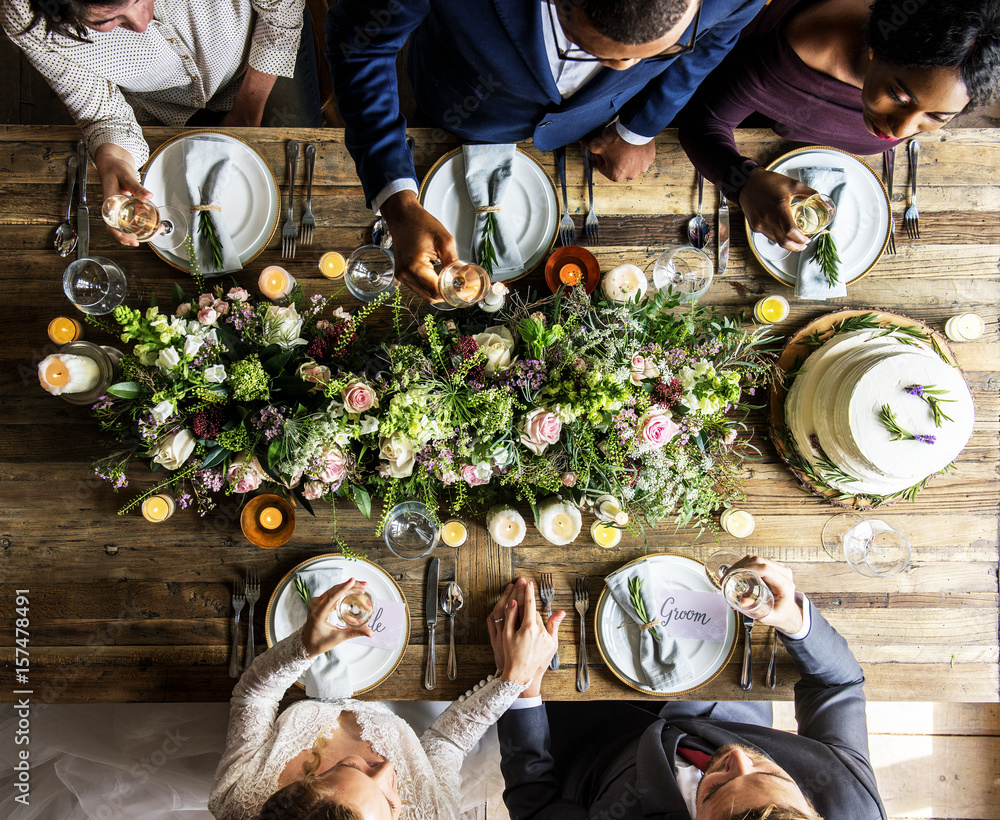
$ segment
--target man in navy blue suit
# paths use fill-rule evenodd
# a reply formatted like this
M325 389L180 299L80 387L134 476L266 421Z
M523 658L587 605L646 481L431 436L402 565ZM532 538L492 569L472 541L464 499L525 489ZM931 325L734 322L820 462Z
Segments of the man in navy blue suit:
M415 168L405 142L406 120L400 115L395 58L410 37L408 68L422 122L452 132L468 142L505 143L532 138L537 149L547 151L583 139L595 156L595 166L611 180L629 180L644 172L655 158L654 137L675 117L702 80L729 51L765 0L416 0L340 0L330 8L327 27L328 52L338 107L346 125L346 144L355 160L368 203L385 218L393 238L398 276L428 299L436 295L432 262L457 259L455 242L441 224L418 204Z

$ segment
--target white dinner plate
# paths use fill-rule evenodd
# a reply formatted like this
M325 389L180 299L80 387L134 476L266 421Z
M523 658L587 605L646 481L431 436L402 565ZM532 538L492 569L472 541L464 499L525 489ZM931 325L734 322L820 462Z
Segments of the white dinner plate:
M633 619L619 606L605 585L601 593L595 616L597 643L600 652L612 673L629 686L649 694L660 695L676 695L691 691L713 679L725 666L734 653L739 624L737 612L729 609L724 642L705 641L689 638L676 638L679 648L690 664L690 675L666 690L653 690L645 682L645 677L637 663L639 628L618 628L625 624L635 627ZM649 566L650 579L666 579L671 588L722 593L708 579L704 564L691 558L670 554L656 554L629 563L645 562Z
M220 203L222 216L229 229L242 264L246 265L265 248L278 222L279 194L276 181L265 161L251 146L236 138L220 132L201 131L185 133L161 145L147 163L143 185L154 193L153 203L176 207L189 216L189 231L194 215L189 213L190 201L185 176L184 155L187 141L209 139L228 143L233 146L234 166L230 181L222 193ZM154 238L149 244L157 255L180 270L189 271L190 266L184 247L173 250L158 247Z
M503 204L504 219L513 235L524 262L523 270L498 276L496 281L512 281L531 271L540 263L553 246L560 217L555 188L549 176L536 160L518 149L514 157L511 177ZM419 195L420 202L455 238L460 259L472 260L472 243L475 218L474 209L466 187L464 155L460 147L445 155L432 167L424 179Z
M268 603L265 624L266 639L269 647L296 631L305 623L306 610L294 584L296 574L305 569L326 569L341 567L343 580L353 577L368 584L367 590L375 600L391 600L407 604L402 591L391 577L378 566L363 559L350 559L338 553L312 558L296 566L281 580ZM375 688L393 672L402 658L407 645L409 633L409 611L407 606L405 628L401 630L399 643L391 650L357 644L353 641L347 641L338 647L338 654L349 663L355 696Z
M883 255L890 233L890 208L887 193L877 174L858 157L838 149L823 147L810 147L796 150L784 155L768 166L768 170L798 178L797 170L806 167L843 167L846 177L846 185L841 193L832 230L841 260L840 279L849 285L866 274ZM758 260L775 278L787 285L795 286L801 253L788 254L761 234L752 232L747 225L751 249Z

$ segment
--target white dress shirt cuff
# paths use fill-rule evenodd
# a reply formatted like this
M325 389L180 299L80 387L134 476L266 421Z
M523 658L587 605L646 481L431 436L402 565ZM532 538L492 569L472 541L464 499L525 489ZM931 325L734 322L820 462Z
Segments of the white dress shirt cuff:
M620 120L616 120L615 127L618 134L622 139L631 144L639 146L644 145L651 141L653 137L642 136L631 131L622 124Z
M371 203L371 208L376 215L380 214L381 207L388 198L401 191L408 190L418 194L418 188L416 180L412 178L402 178L394 181L385 186L374 198Z
M803 623L800 629L793 634L787 633L782 633L788 640L800 640L806 637L810 631L811 623L811 605L808 599L802 593L797 591L795 595L796 600L802 610L803 616Z
M542 698L539 694L538 696L526 697L521 697L515 700L508 708L511 710L525 709L538 707L542 705Z

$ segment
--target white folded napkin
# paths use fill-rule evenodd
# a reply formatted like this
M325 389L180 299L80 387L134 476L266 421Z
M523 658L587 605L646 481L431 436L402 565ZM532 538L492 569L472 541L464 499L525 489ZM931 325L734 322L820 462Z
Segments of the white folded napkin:
M311 666L303 676L307 696L320 699L334 699L351 697L354 691L350 676L349 664L337 655L335 649L317 657ZM324 569L305 569L296 573L314 598L341 582L342 569L338 567Z
M817 239L813 239L807 248L799 254L799 266L795 289L796 298L822 300L846 296L846 285L838 278L836 285L830 285L818 262L813 256ZM837 206L846 181L846 175L843 168L806 167L798 169L799 180L806 185L830 197ZM836 240L835 220L833 234Z
M463 145L467 189L474 208L496 207L500 209L493 212L495 228L493 238L496 260L493 265L492 278L501 280L504 276L521 273L524 266L522 256L509 229L509 222L502 209L511 176L516 148L515 144L488 144L484 145ZM476 212L472 240L473 260L468 260L478 264L482 241L483 230L487 220L488 212Z
M676 640L661 628L639 630L639 665L647 680L648 685L655 691L663 691L690 676L689 662L681 654ZM659 610L654 599L654 585L646 562L637 565L627 566L606 577L605 582L616 603L639 625L645 622L637 614L631 603L628 585L630 578L638 578L642 583L640 594L651 618L656 618ZM657 637L652 636L655 630Z
M203 275L210 278L242 270L243 266L222 212L218 210L220 193L226 188L232 175L233 159L232 146L223 141L206 138L185 139L185 175L191 207L213 206L212 210L202 211L192 210L189 215L189 234L194 245L195 253ZM221 268L214 265L210 245L199 229L202 213L207 213L215 228L223 251Z

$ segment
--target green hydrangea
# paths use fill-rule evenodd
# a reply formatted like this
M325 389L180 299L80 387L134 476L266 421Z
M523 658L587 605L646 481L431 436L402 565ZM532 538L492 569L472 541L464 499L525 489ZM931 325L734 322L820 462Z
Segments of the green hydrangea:
M269 378L262 365L258 356L252 355L230 366L228 380L233 392L233 398L238 401L247 401L264 400L269 396L270 388Z
M216 440L219 445L233 452L242 452L250 449L250 441L249 436L244 427L241 425L230 430L221 432L216 436Z

